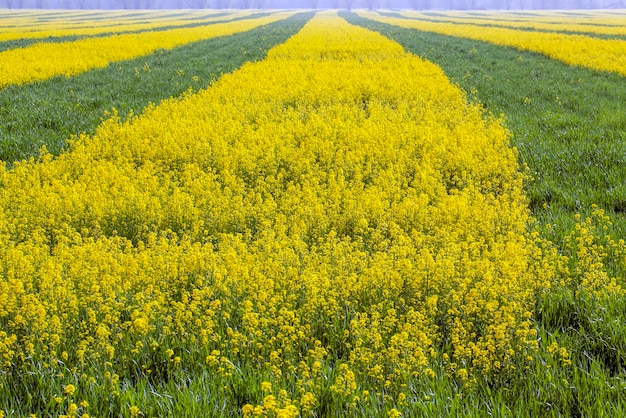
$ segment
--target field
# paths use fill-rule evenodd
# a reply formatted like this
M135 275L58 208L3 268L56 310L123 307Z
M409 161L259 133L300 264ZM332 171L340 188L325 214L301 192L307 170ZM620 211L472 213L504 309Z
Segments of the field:
M28 11L0 10L0 207L0 418L28 416L225 416L312 417L515 416L622 416L626 414L626 170L626 11L514 12L320 11Z

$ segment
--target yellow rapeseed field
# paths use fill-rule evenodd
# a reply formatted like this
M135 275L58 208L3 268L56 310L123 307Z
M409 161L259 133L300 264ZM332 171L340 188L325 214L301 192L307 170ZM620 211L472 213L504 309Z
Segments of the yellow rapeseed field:
M498 45L514 47L521 50L537 52L571 65L576 65L597 70L614 72L626 76L626 40L618 39L603 39L590 36L566 34L554 32L541 32L466 24L427 21L415 19L380 16L378 13L363 11L360 15L377 21L407 28L488 42Z
M201 40L245 31L286 18L296 12L275 12L268 16L239 20L235 22L216 23L200 27L171 29L166 31L153 31L138 33L123 34L101 37L82 39L71 42L53 43L39 43L26 47L0 52L0 88L15 84L21 84L39 80L43 80L60 75L71 76L95 68L104 67L113 62L130 59L149 54L159 49L168 49Z
M235 13L231 13L227 16L212 16L208 13L198 15L190 12L186 15L169 18L133 20L123 19L115 15L99 20L94 20L78 23L74 20L70 19L71 15L64 17L58 17L52 20L50 24L43 24L37 21L29 22L25 25L17 25L10 19L0 16L0 42L18 39L41 39L51 37L80 36L87 36L134 31L142 31L168 27L182 26L194 23L200 24L244 17L253 13L249 11L242 11Z
M242 414L308 415L319 401L329 378L332 398L354 412L367 402L382 402L394 417L406 402L405 383L414 378L432 379L434 362L442 361L445 369L468 385L476 374L493 374L522 364L537 342L530 311L535 292L551 284L555 269L528 228L529 212L522 191L523 177L501 121L487 115L448 80L440 68L405 52L399 45L375 33L348 24L333 13L321 13L284 44L272 49L264 61L246 65L200 93L166 101L123 124L114 115L92 135L74 139L65 153L20 163L0 173L0 370L26 374L33 368L58 373L67 393L57 399L60 414L89 409L66 400L76 391L96 390L119 395L119 380L130 373L163 376L182 368L202 367L226 382L245 370L264 377L262 403L243 405Z
M43 149L40 158L0 167L0 389L11 394L0 398L0 418L26 397L37 413L65 416L154 416L146 394L170 402L159 391L172 382L180 393L204 379L204 392L189 395L188 402L211 397L245 416L312 417L325 414L400 416L447 380L452 397L492 384L506 388L509 378L542 367L569 368L574 361L567 347L543 333L532 313L547 289L572 289L571 298L588 297L597 301L624 294L619 282L607 274L608 252L624 259L626 244L607 235L610 219L597 207L564 238L560 254L535 232L523 189L525 178L503 121L472 102L436 65L404 51L402 47L379 34L347 23L334 12L320 12L289 40L271 49L263 61L246 64L199 92L168 99L122 121L114 110L93 134L72 138L63 154L54 157ZM287 17L289 13L192 30L196 37L216 36L213 27L231 33ZM154 51L153 34L138 34L118 48L127 57ZM50 46L50 51L81 51L92 69L97 59L92 39ZM68 72L52 55L41 55L40 66ZM170 30L160 44L190 41ZM398 23L410 20L377 18Z
M430 21L434 21L463 24L497 26L514 29L529 29L543 31L573 33L589 33L603 35L616 35L621 36L626 35L626 17L609 19L605 16L601 17L589 15L579 21L571 16L558 18L545 13L537 16L521 16L510 13L489 13L457 14L451 13L446 16L435 16L414 12L402 12L402 16Z
M17 9L3 9L1 15L0 32L13 31L17 28L30 29L39 28L43 30L54 28L84 28L88 26L111 26L114 21L122 24L143 23L172 20L172 15L180 16L181 10L164 12L160 10L144 10L140 12L131 9L123 10L90 10L68 9L31 9L27 10ZM189 10L185 12L197 17L209 17L215 14L215 10ZM219 10L220 14L225 13L229 14L234 12L233 10L225 11ZM238 9L237 13L242 11Z

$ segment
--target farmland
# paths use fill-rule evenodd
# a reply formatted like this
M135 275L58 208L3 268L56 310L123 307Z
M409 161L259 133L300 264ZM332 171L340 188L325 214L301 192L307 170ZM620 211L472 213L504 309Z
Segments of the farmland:
M0 24L0 152L5 165L0 172L0 416L337 416L620 416L626 407L624 288L626 269L625 109L624 14L596 12L545 13L289 12L154 12L145 20L126 12L109 12L91 21L79 12L57 12L54 17L5 11Z

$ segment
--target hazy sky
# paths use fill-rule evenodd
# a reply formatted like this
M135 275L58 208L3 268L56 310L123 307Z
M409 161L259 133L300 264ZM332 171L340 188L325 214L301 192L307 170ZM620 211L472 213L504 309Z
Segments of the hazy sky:
M357 8L390 8L435 9L439 10L456 9L464 10L471 9L576 9L599 8L626 8L626 0L0 0L0 8L52 8L109 9L208 8Z

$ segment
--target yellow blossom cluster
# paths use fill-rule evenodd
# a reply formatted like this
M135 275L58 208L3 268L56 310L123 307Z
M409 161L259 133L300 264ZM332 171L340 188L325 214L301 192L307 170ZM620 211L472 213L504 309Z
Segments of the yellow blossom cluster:
M248 403L242 407L242 414L244 417L261 416L269 416L279 418L296 418L300 417L301 410L293 402L289 397L288 393L285 389L281 389L276 396L273 393L271 384L268 382L263 382L261 387L264 397L260 405L254 406ZM302 413L310 412L315 400L314 396L309 392L302 397Z
M515 13L483 13L461 14L450 13L445 16L436 16L413 12L404 12L400 14L409 18L416 18L424 20L462 24L497 26L515 29L529 29L545 31L595 34L604 35L626 35L626 16L616 17L607 23L607 17L590 11L583 20L578 21L573 17L550 18L550 13L530 16L521 16Z
M603 210L594 205L590 216L583 218L579 215L575 215L576 223L573 229L565 239L564 245L566 258L562 276L568 279L561 284L575 289L577 298L588 295L597 300L603 300L610 297L623 297L626 293L623 287L623 279L611 276L610 271L616 269L623 269L626 258L626 244L623 239L616 240L607 232L612 224L610 217L605 214Z
M177 13L175 17L169 18L165 14L160 18L155 18L132 21L124 20L114 15L98 20L89 20L79 23L74 20L66 19L72 16L57 16L47 25L40 22L34 22L16 26L12 19L0 17L0 42L17 39L41 39L51 37L78 36L90 36L111 33L151 30L161 28L188 25L192 23L203 24L229 19L241 18L252 13L246 12L231 13L227 17L220 15L215 17L208 13L198 16L194 13L188 11L181 16Z
M46 79L60 75L70 76L96 68L104 67L113 62L131 59L150 54L159 49L169 49L193 42L220 36L224 36L245 31L289 17L296 12L276 12L266 16L239 20L231 22L209 24L205 26L186 28L176 28L163 31L151 31L80 39L72 42L52 43L39 43L26 47L0 52L0 88L11 85Z
M498 45L512 47L526 51L537 52L570 65L575 65L598 70L614 72L626 76L626 40L618 39L603 39L596 37L549 32L542 32L467 24L427 21L415 19L386 17L370 11L358 12L361 16L378 21L406 28L483 41Z
M165 101L122 123L114 115L91 136L76 137L62 155L21 162L0 172L0 370L26 374L34 364L40 370L103 370L103 376L88 376L65 384L65 394L81 395L84 383L119 395L119 379L167 379L180 368L204 367L214 379L233 380L242 374L264 376L259 399L249 399L241 410L244 415L288 416L311 415L327 392L348 411L358 411L370 401L383 403L392 417L407 403L402 385L414 378L432 379L432 365L442 354L448 368L462 380L510 367L537 340L529 319L535 290L554 280L535 237L528 232L529 212L522 191L523 177L501 121L483 113L435 65L403 51L400 45L329 13L320 13L285 43L270 50L265 61L247 64L200 92Z

